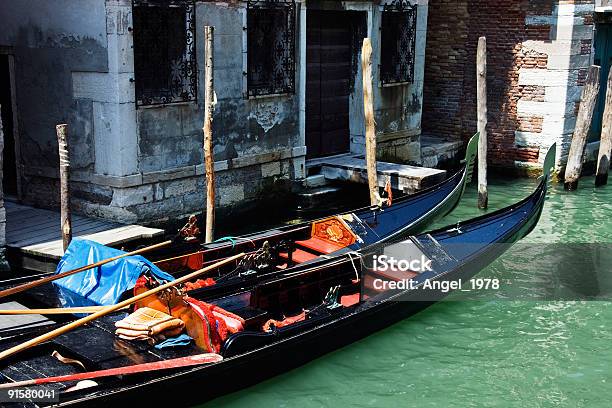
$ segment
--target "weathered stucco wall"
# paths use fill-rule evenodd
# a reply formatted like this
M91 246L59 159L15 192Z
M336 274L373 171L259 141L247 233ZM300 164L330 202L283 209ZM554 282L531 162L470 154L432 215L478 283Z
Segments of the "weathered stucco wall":
M72 76L73 72L102 72L108 70L108 57L106 49L106 21L104 0L82 0L77 8L72 0L26 0L0 2L0 19L2 26L0 33L0 45L12 47L15 58L15 80L16 84L23 171L23 190L26 200L52 206L59 198L56 187L57 167L58 160L55 127L57 123L66 122L70 125L71 163L74 170L78 172L91 173L95 159L93 147L93 107L91 101L82 101L73 99Z
M405 84L382 87L379 80L380 50L381 35L380 25L382 6L372 3L368 4L368 34L371 38L374 50L372 57L372 72L378 156L380 160L410 162L416 164L421 164L420 142L423 87L423 80L425 65L425 49L427 30L428 0L420 0L414 3L418 4L417 11L414 75L414 81L410 84ZM365 127L363 119L362 72L359 66L354 92L351 96L350 104L352 113L350 126L351 136L351 152L365 154ZM364 9L363 2L347 2L347 9L359 10Z
M167 220L201 210L204 200L202 144L203 88L199 86L198 102L136 109L135 98L131 0L84 0L75 8L73 0L25 0L21 2L0 2L0 19L4 27L0 35L0 45L9 46L15 57L17 98L23 170L23 200L44 207L56 207L59 199L55 124L65 122L69 124L73 205L77 212L126 222ZM215 167L218 172L218 206L230 206L256 198L273 187L275 180L303 179L305 148L299 140L298 102L295 95L249 100L242 98L243 36L244 10L224 4L198 3L196 22L199 70L199 83L203 83L203 28L207 23L216 27L215 55L218 104L214 119Z
M57 148L55 124L68 122L71 149L73 205L77 212L125 222L165 221L202 210L204 199L202 139L204 66L203 29L205 25L215 26L215 86L217 102L213 123L215 166L217 173L217 206L230 207L257 199L287 181L304 179L304 70L305 39L305 3L299 3L296 19L296 94L245 99L246 41L246 10L243 3L198 1L196 7L196 41L199 72L197 102L136 109L135 98L131 0L83 0L76 9L72 0L25 0L21 2L0 2L0 20L7 23L0 35L0 44L14 47L17 74L16 81L23 161L23 200L45 207L57 206ZM379 52L374 52L375 106L381 158L420 162L419 142L427 0L419 0L414 84L383 88L378 86ZM364 151L363 107L359 71L351 103L351 148L356 154ZM368 32L377 48L381 7L373 2L352 1L340 6L368 13Z
M213 144L216 174L217 207L231 207L261 198L279 182L304 178L305 148L299 140L299 102L295 94L252 99L244 98L243 80L245 43L244 30L246 10L237 4L198 2L196 8L196 53L198 61L198 101L155 107L142 107L137 110L138 136L138 160L141 180L138 186L129 186L115 192L111 206L122 207L126 216L144 220L161 220L182 216L202 210L204 199L202 135L204 90L204 44L203 29L207 24L215 27L214 61L215 88L217 103L213 119ZM296 53L301 52L296 45ZM296 78L296 88L300 81Z

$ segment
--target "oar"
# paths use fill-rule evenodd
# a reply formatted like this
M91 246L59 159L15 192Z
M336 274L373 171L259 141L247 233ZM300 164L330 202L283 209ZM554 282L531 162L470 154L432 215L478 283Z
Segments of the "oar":
M205 353L197 355L166 360L108 369L59 376L39 378L34 379L0 384L0 389L37 385L61 382L77 381L112 376L134 374L138 373L185 367L217 362L223 359L221 355L214 353Z
M0 298L21 292L47 283L97 267L122 258L139 254L172 244L173 240L169 240L133 251L99 261L95 263L83 266L76 269L53 275L33 281L29 282L7 289L0 291Z
M198 276L210 270L224 265L234 261L244 256L244 252L239 254L225 259L207 267L191 273L173 281L164 284L114 305L110 305L99 311L90 315L74 321L66 325L11 348L4 351L0 352L0 360L26 349L52 339L68 332L98 318L106 315L112 312L132 304L142 299L164 290L193 279Z
M28 309L12 309L0 310L0 315L18 315L39 314L43 315L62 314L85 313L94 313L104 309L104 308L109 306L85 306L83 307L52 308Z

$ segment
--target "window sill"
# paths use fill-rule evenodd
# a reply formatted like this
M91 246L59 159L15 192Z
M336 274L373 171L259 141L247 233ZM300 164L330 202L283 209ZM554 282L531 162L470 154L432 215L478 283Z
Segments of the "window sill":
M197 106L198 105L197 101L192 101L176 102L163 104L141 105L137 105L137 110L142 109L152 109L169 107L178 106L186 106L193 105Z
M402 82L398 82L386 84L384 84L381 82L379 82L379 88L386 88L399 86L410 85L414 84L414 82L406 81Z
M295 96L295 93L280 93L276 94L270 94L262 95L250 96L246 96L245 99L252 100L266 99L280 97L286 97L284 96L290 97Z

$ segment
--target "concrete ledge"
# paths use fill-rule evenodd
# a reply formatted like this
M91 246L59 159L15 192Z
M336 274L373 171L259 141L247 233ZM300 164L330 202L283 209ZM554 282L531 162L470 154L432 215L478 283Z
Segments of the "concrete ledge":
M460 140L452 141L440 141L434 137L421 136L421 148L422 164L426 167L435 167L457 157L464 143Z
M389 178L393 189L404 191L407 193L412 193L435 184L444 180L447 171L442 170L399 164L378 161L377 165L378 181L378 185L383 188ZM337 180L367 183L366 163L364 157L352 157L342 156L322 161L321 173L329 180Z

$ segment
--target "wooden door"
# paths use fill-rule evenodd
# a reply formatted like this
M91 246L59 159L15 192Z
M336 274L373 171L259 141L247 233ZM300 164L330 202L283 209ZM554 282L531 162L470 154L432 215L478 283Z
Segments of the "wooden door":
M348 152L350 148L349 121L349 106L351 63L351 28L348 12L308 10L307 15L306 121L306 135L307 157L312 158Z

